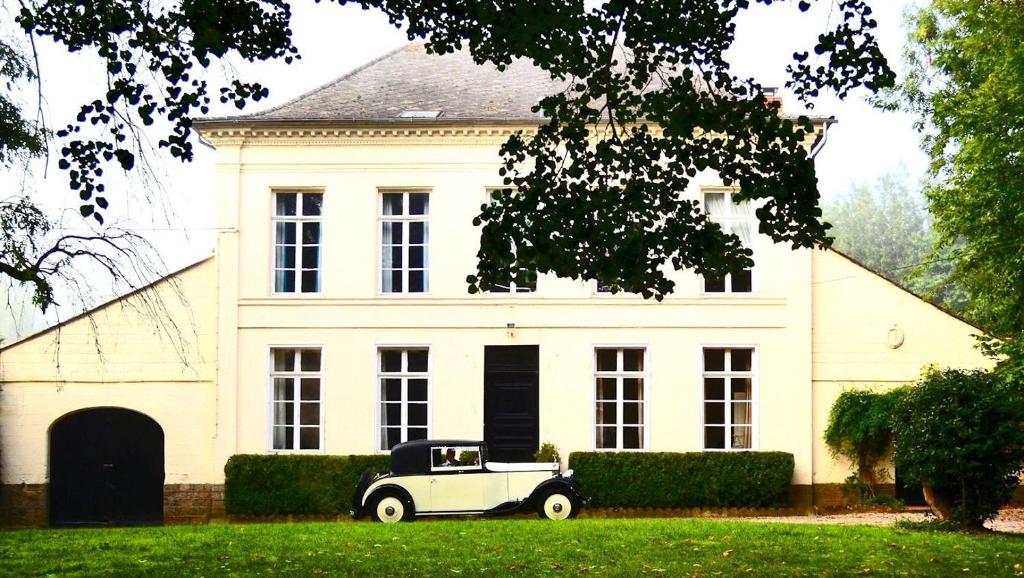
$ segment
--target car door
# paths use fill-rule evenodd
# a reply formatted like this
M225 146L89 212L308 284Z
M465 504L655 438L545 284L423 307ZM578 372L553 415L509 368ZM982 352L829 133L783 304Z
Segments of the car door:
M479 463L479 448L474 446L465 447L459 446L439 446L431 449L432 459L430 477L430 512L436 513L457 512L478 512L486 509L484 499L486 487L486 475ZM445 458L451 454L451 459Z

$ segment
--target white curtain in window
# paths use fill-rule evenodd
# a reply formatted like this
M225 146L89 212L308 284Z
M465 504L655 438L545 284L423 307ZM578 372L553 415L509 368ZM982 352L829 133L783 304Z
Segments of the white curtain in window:
M707 213L713 217L719 217L726 214L726 197L724 193L705 193L704 198Z
M732 223L731 228L732 232L739 238L744 246L748 248L752 248L753 232L753 223L750 221L736 221Z

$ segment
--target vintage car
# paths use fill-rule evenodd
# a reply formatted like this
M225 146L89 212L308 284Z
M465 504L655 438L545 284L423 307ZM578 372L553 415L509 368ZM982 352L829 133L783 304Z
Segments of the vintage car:
M576 517L583 501L579 485L571 476L572 470L560 474L558 463L506 463L489 461L486 443L476 441L444 440L417 440L396 445L391 451L391 473L374 477L365 472L357 485L353 500L353 516L357 518L368 514L378 521L390 523L413 520L416 516L441 515L502 514L533 509L543 518L561 520Z

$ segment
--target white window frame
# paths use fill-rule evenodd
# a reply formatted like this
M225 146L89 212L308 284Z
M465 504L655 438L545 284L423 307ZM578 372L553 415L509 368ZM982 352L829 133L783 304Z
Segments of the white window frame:
M429 296L431 291L430 273L431 269L431 244L430 217L433 201L432 189L409 187L407 188L378 188L377 199L377 288L378 296ZM403 266L401 267L403 284L402 291L384 291L384 260L383 251L385 243L383 228L384 222L401 223L403 230L402 252ZM424 260L423 275L424 290L419 292L409 292L409 226L410 222L424 222ZM386 194L403 194L403 215L384 215L384 199ZM422 215L408 215L410 194L428 194L427 213Z
M759 405L759 377L760 373L759 362L759 348L756 344L746 343L701 343L698 349L698 396L700 411L699 429L700 451L715 452L728 452L759 451L759 426L760 422ZM726 448L706 448L705 429L706 422L705 407L706 398L704 381L706 377L721 377L726 378L725 391L729 398L726 403L725 432ZM732 422L732 407L731 390L728 383L729 377L749 377L751 381L751 448L733 448L731 432ZM752 349L751 371L747 372L721 371L714 371L709 375L705 369L704 351L708 349ZM728 365L731 369L731 351ZM709 400L713 402L723 400Z
M649 452L651 427L650 418L651 388L650 369L651 356L649 344L643 343L596 343L591 345L592 372L590 385L592 398L590 423L592 440L591 445L595 451L610 452ZM622 448L623 434L623 378L639 377L643 379L642 414L643 418L641 448ZM598 448L598 439L597 406L598 402L597 387L598 377L607 378L616 378L616 411L617 415L616 430L616 448ZM599 372L597 368L597 353L599 349L617 349L617 367L622 367L623 349L642 349L644 353L643 361L644 369L640 372L631 371Z
M427 408L426 439L430 439L432 435L432 427L433 389L432 385L433 351L429 344L397 344L383 343L376 344L374 351L375 373L374 438L374 452L381 454L390 454L390 449L382 446L382 434L381 411L383 402L381 398L382 380L386 378L401 378L403 382L402 386L400 438L401 442L408 441L408 402L407 397L408 389L407 380L425 378L427 382L427 397L426 404ZM406 372L408 362L406 352L409 350L425 350L427 354L427 372ZM402 372L382 372L382 353L386 350L402 350Z
M326 424L324 423L325 409L326 375L325 367L326 363L325 346L321 343L313 343L301 344L285 343L287 344L271 344L266 347L267 370L266 425L267 433L267 453L286 453L321 454L326 452L324 446ZM320 381L319 395L318 449L278 449L274 447L274 404L276 403L274 381L278 377L303 378L318 377ZM298 351L316 349L320 351L320 372L304 372L300 371L278 372L274 370L274 350L293 350ZM297 431L300 427L299 414L301 402L301 383L294 388L296 399L292 402L295 406L294 426ZM296 431L293 441L294 446L298 446L300 432ZM297 354L296 359L296 366L301 367L301 359Z
M718 223L726 233L734 233L733 224L745 222L750 224L751 238L749 249L754 250L755 241L758 234L757 228L758 224L752 201L746 201L751 204L752 210L750 215L733 215L734 204L731 197L739 192L739 188L722 186L705 186L700 189L700 203L704 210L714 222ZM756 265L749 268L751 280L751 291L737 292L732 291L732 274L726 274L723 279L725 286L724 291L706 291L706 280L703 276L699 276L700 294L708 296L749 296L755 294L757 290L757 280ZM706 194L723 194L728 213L724 216L711 216L707 209Z
M299 188L285 189L271 189L270 202L271 223L270 236L270 295L275 296L299 296L308 297L322 294L324 279L324 253L325 245L324 209L325 195L323 189L309 189ZM302 224L307 222L315 222L320 224L320 235L319 242L316 246L318 250L317 277L317 290L309 292L301 291L302 257L302 248L315 245L304 245L302 241ZM295 265L292 269L277 267L277 224L291 222L296 224ZM296 212L294 216L277 216L277 194L297 194ZM314 216L305 216L301 214L302 210L303 196L308 194L321 195L321 214ZM295 291L278 291L276 287L277 270L293 270L295 274Z

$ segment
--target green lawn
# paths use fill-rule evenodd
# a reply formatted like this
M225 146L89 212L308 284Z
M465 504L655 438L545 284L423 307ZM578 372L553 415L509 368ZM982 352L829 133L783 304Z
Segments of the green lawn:
M105 529L39 530L0 532L0 574L17 576L118 574L190 576L284 574L307 576L329 574L339 575L444 576L487 574L532 576L537 574L652 575L681 576L966 576L1014 576L1016 563L1024 564L1024 537L1004 535L964 535L916 532L863 526L832 526L682 519L588 519L557 523L535 519L421 521L390 526L370 523L319 523L228 525Z

